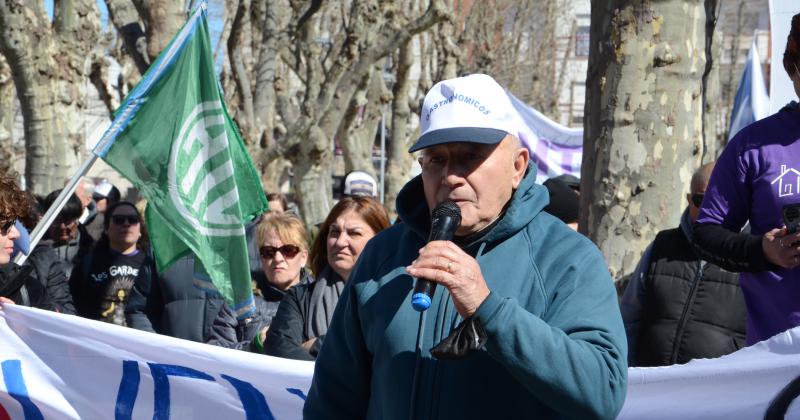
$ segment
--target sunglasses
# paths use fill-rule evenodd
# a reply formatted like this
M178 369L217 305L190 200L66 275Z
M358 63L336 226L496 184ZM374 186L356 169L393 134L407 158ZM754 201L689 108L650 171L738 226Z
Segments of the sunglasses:
M704 193L694 193L696 194L691 194L691 200L695 207L700 207L702 203L704 197Z
M259 247L259 251L260 255L264 258L274 258L277 252L279 252L286 258L294 258L300 251L300 247L293 245L284 245L280 247L266 246Z
M8 235L9 232L12 227L15 226L15 220L10 220L0 225L0 233L4 236Z
M112 215L111 218L112 223L116 225L121 226L126 224L130 225L134 225L140 223L140 218L136 215Z

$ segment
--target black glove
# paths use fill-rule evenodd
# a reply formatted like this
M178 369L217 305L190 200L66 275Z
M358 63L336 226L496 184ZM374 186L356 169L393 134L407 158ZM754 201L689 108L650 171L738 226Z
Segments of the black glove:
M486 332L479 318L475 317L471 317L461 322L451 334L430 350L432 355L438 359L445 360L453 360L462 359L483 346L487 340Z

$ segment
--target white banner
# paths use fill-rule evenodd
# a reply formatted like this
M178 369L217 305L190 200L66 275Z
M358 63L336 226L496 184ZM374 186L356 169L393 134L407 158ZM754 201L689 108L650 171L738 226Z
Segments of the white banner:
M720 358L695 360L683 365L649 368L629 368L627 399L618 419L727 419L763 419L768 406L788 384L800 375L800 326L767 340ZM800 404L793 404L784 418L800 419Z
M70 316L7 304L0 314L0 419L169 419L300 419L302 406L313 374L313 363L283 359L220 348Z
M0 316L0 419L222 419L299 419L313 372L313 363L274 358L210 346L20 306L7 305ZM800 373L800 327L722 358L695 361L670 367L629 369L628 395L619 419L761 419L770 404ZM785 418L800 418L800 404L786 405L790 408Z
M507 92L509 97L523 124L520 140L530 151L531 160L538 166L537 182L542 183L548 178L565 174L569 174L580 178L581 173L583 137L583 129L565 127L552 120Z

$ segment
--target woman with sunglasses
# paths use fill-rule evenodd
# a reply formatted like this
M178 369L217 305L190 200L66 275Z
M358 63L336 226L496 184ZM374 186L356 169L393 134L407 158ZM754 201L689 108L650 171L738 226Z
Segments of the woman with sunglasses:
M88 318L126 326L125 307L134 284L140 281L150 282L150 278L155 271L152 259L149 255L147 245L143 239L142 217L132 202L121 201L109 206L107 213L108 217L104 219L104 230L100 239L90 252L82 259L72 272L69 283L78 315Z
M226 304L214 320L210 338L205 343L225 347L241 349L263 353L263 344L270 325L287 290L299 283L306 284L314 280L305 268L308 258L307 232L301 220L291 214L270 212L264 215L256 227L256 240L259 245L260 265L267 281L257 285L261 296L255 296L257 315L245 326L237 323L233 312ZM253 327L258 328L251 333Z
M314 360L321 346L338 299L361 252L368 241L376 234L389 226L389 220L385 210L380 203L370 197L345 197L335 205L321 226L319 233L315 239L310 252L311 268L316 279L314 283L303 283L289 290L282 300L270 327L264 345L265 353L269 355L300 360Z
M15 224L15 219L34 226L38 220L34 197L25 193L19 189L14 178L4 175L0 179L0 303L13 303L63 313L74 314L75 312L65 273L65 264L46 241L42 241L30 254L22 269L11 261L11 249L20 237L20 232L25 229L22 223Z
M800 107L793 101L779 112L745 127L731 139L718 159L706 190L694 229L693 240L702 258L718 265L729 271L740 272L740 281L747 308L747 345L753 344L800 325L800 234L788 231L784 211L800 204ZM782 65L794 85L795 93L800 96L800 13L792 18ZM749 222L750 233L742 233L740 229Z
M47 299L44 286L34 277L30 275L30 268L21 268L12 262L12 255L14 247L14 241L20 237L20 232L16 226L16 220L24 218L29 207L28 198L24 192L20 190L14 178L7 175L0 175L0 308L4 304L21 304L27 306L39 306L40 302Z

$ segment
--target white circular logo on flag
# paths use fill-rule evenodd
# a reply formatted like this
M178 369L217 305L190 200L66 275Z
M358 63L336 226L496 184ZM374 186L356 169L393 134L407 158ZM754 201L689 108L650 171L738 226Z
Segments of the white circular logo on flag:
M226 131L225 116L219 101L210 101L198 104L183 121L178 137L173 142L171 150L168 170L170 199L180 215L200 233L209 236L240 236L245 233L239 217L239 196L234 177L234 172L228 149L229 145Z

